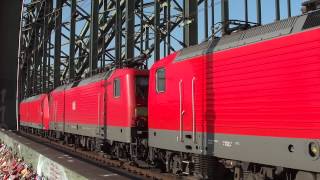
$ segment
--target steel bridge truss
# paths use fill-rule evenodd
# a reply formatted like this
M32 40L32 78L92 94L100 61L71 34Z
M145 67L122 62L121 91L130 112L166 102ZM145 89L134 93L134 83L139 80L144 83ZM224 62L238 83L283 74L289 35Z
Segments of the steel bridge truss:
M20 56L19 62L20 66L20 98L47 92L65 83L73 82L112 68L134 67L141 68L147 68L153 62L179 49L199 43L199 30L203 31L203 39L215 37L217 29L221 29L223 34L228 32L229 25L228 0L111 0L25 0L22 14ZM215 23L214 10L216 5L221 6L221 22ZM257 8L257 25L261 24L261 0L256 0ZM248 23L248 11L247 0L243 0L246 6L245 23ZM199 28L198 21L202 21L203 28ZM276 18L280 19L279 11L276 11ZM276 5L279 10L279 0L276 0ZM197 17L200 12L204 14L201 18ZM292 13L288 11L288 17Z

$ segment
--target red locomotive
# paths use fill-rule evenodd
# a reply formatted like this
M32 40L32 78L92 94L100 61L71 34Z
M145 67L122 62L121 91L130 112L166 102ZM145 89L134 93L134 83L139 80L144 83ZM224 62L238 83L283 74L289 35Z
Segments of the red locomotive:
M300 16L291 18L266 25L232 33L223 37L181 50L155 63L149 71L125 68L107 72L55 89L49 94L50 118L49 135L71 141L78 145L92 149L101 149L119 158L142 161L172 173L194 175L204 178L246 180L284 179L289 180L320 180L320 102L320 86L316 78L320 78L320 10ZM20 104L21 125L32 127L33 120L25 116L38 108L29 108L27 99ZM34 121L40 123L36 117Z
M20 125L23 127L30 127L35 128L33 129L37 131L42 130L48 130L49 128L49 110L48 95L46 94L39 94L39 95L31 97L26 99L21 102L19 107L20 115Z

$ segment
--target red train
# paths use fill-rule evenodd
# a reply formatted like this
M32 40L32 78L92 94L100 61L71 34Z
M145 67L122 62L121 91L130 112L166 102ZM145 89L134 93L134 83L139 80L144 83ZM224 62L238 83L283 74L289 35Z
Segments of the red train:
M39 94L39 95L28 98L24 100L20 103L19 112L20 110L20 125L22 126L26 126L34 128L34 130L49 130L49 108L48 95L46 94Z
M24 100L20 105L20 125L23 130L39 129L51 136L91 149L103 150L119 158L134 160L139 164L148 164L176 174L194 175L202 178L248 180L284 179L289 180L320 180L320 85L317 80L320 76L320 10L300 16L291 18L266 25L232 33L223 37L181 50L164 58L153 65L150 71L126 68L107 72L70 84L59 87L51 92Z

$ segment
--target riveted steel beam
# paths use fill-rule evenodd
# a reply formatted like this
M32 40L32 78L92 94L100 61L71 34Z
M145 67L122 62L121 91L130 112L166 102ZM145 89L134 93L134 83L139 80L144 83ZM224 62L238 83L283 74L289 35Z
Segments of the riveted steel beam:
M245 13L245 21L247 24L249 20L248 17L249 19L248 14L248 0L244 0L244 4L245 10L244 9Z
M131 59L134 57L134 49L135 41L134 43L135 35L134 29L135 21L134 13L135 5L135 0L126 0L126 9L125 13L126 21L126 33L125 38L126 36L125 42L126 40L125 47L125 58L126 60Z
M206 40L208 37L208 0L204 0L204 36Z
M262 21L261 23L261 0L256 0L256 8L257 22L258 25L261 25Z
M154 43L154 49L155 47L154 56L154 60L157 61L160 59L160 38L161 34L160 27L160 5L158 0L154 0L154 18L154 38L155 36Z
M167 10L167 53L169 54L167 54L168 56L171 52L171 1L169 0L167 0L167 7L168 5Z
M222 30L222 34L225 35L223 34L228 34L229 28L229 0L221 0L221 14Z
M276 21L280 20L280 0L275 0L275 19Z
M92 0L91 3L91 13L90 32L90 42L89 69L90 75L91 75L95 74L97 70L98 54L98 34L99 24L98 20L99 6L99 1L97 0Z
M184 43L186 46L190 46L195 45L198 43L198 4L197 0L190 0L188 1L184 1Z
M58 87L59 86L61 82L60 81L61 72L60 68L61 62L61 35L62 25L61 27L62 21L62 10L63 0L58 0L56 1L55 18L55 41L54 60L54 87Z
M43 45L43 47L42 52L43 50L42 64L43 68L42 69L42 92L47 92L48 86L48 81L49 81L47 73L49 64L48 63L48 39L51 30L48 29L50 29L48 25L49 25L48 20L50 19L46 16L44 16L43 28L44 32L42 39ZM50 11L50 7L52 3L52 1L47 1L46 0L44 9L45 15Z
M74 65L75 55L75 40L76 34L75 36L76 26L76 20L77 14L76 7L77 3L76 0L71 0L70 23L70 34L69 59L69 79L71 80L75 78L75 69Z
M215 26L214 28L215 24L215 1L213 0L211 0L211 34L214 35L215 33L215 28L214 30Z
M115 30L115 48L116 66L118 68L122 68L122 60L121 56L122 50L122 14L120 0L115 0L116 2L116 13Z
M291 0L287 0L287 7L288 17L291 17Z

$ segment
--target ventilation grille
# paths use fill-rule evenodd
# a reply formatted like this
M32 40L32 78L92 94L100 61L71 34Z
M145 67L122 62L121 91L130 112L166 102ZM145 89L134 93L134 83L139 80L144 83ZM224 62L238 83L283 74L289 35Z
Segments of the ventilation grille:
M318 26L320 26L320 11L315 11L317 12L314 12L310 14L309 14L303 27L303 29L307 29L312 28Z
M88 84L99 81L103 79L105 79L105 77L106 73L102 73L98 74L88 78L82 80L77 83L75 82L72 87L80 86Z
M253 28L254 29L249 29L245 34L243 38L244 39L252 38L255 37L270 33L277 32L290 28L290 30L293 26L297 18L296 17L288 19L279 21L278 21L274 23L259 27Z
M231 35L227 35L220 39L219 45L221 46L223 45L237 42L242 39L244 32L238 32L236 33L232 33Z
M178 61L188 58L197 56L202 55L204 51L208 49L209 46L211 41L207 41L198 45L193 46L186 48L183 49L175 60Z

